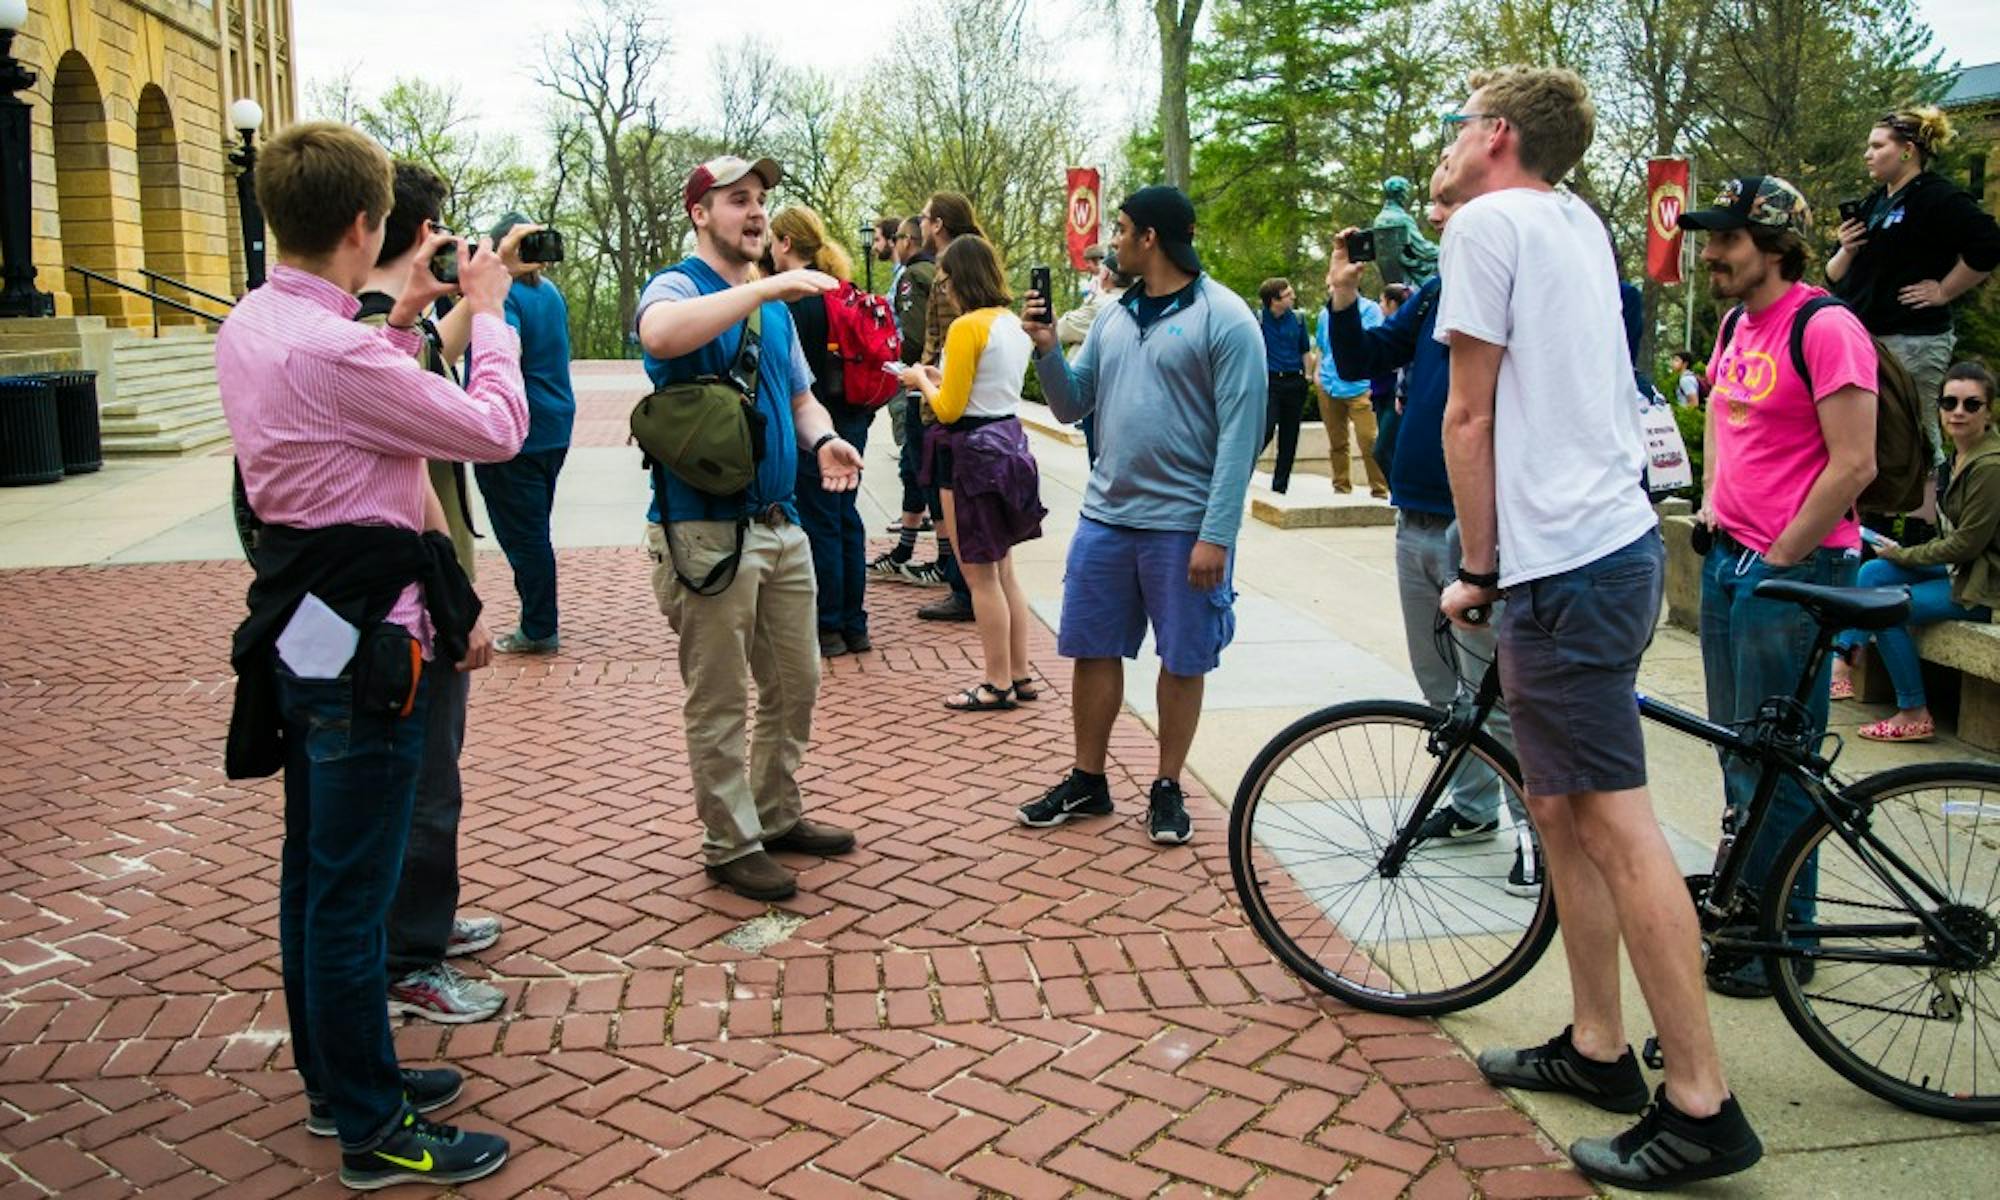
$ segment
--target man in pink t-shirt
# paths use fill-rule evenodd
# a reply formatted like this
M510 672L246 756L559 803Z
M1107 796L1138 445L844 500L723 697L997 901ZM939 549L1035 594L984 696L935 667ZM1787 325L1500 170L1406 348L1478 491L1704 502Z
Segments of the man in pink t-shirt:
M1715 542L1704 566L1700 632L1710 719L1726 723L1747 720L1770 696L1794 692L1816 636L1816 621L1798 605L1754 596L1756 584L1775 578L1830 585L1852 584L1859 559L1855 499L1875 474L1876 353L1857 316L1836 303L1813 304L1828 293L1803 283L1811 212L1797 189L1775 175L1729 180L1711 208L1682 215L1680 225L1707 233L1700 255L1716 297L1737 301L1711 357L1713 386L1706 425L1703 508L1696 519L1712 529ZM1777 853L1812 808L1797 784L1784 782L1752 848L1744 881L1752 890L1763 886ZM1709 987L1725 995L1756 998L1771 994L1761 960L1717 955L1707 965ZM1722 763L1730 827L1744 816L1757 782L1758 768L1724 754ZM1809 745L1823 734L1827 718L1827 666L1811 689ZM1799 880L1790 906L1794 920L1810 920L1817 872L1809 867ZM1803 319L1803 377L1792 354L1793 327ZM1796 959L1793 969L1809 975L1811 962Z

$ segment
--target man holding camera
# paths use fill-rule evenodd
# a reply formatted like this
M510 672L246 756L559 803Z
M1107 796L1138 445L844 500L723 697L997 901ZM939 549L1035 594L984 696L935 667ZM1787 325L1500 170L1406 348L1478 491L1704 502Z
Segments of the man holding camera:
M1376 428L1369 378L1365 375L1352 380L1339 375L1329 348L1329 313L1322 308L1316 327L1316 345L1319 361L1316 383L1324 427L1328 435L1330 464L1335 491L1344 494L1352 492L1350 438L1350 426L1359 446L1372 497L1379 499L1388 497L1387 481L1374 455ZM1379 303L1365 296L1356 300L1363 328L1377 327L1385 320Z
M1607 229L1582 200L1555 187L1582 158L1594 134L1594 109L1580 78L1561 69L1512 67L1475 75L1463 108L1444 119L1447 147L1435 190L1459 207L1444 234L1436 337L1452 347L1443 441L1464 558L1439 607L1463 628L1504 594L1498 658L1528 797L1561 917L1572 988L1573 1024L1539 1047L1483 1051L1477 1066L1496 1085L1569 1094L1606 1111L1647 1114L1622 1135L1578 1140L1569 1151L1578 1168L1593 1180L1648 1191L1746 1170L1763 1150L1725 1081L1705 1002L1698 926L1691 899L1647 795L1644 739L1633 697L1637 671L1659 617L1666 554L1641 480L1646 458ZM1618 963L1623 941L1665 1053L1666 1083L1652 1096L1624 1032Z
M498 988L463 976L446 959L477 952L498 942L502 923L495 917L459 918L456 911L460 885L457 852L463 802L459 760L465 736L470 680L463 672L434 673L429 718L401 877L387 922L389 1011L456 1025L497 1015L506 999ZM450 186L427 167L401 160L395 164L394 197L378 259L361 292L357 319L382 327L406 291L434 234L444 231L439 216ZM463 463L434 460L427 464L428 481L442 511L458 562L469 581L475 578L474 539ZM437 322L419 314L417 361L425 370L456 383L456 365L464 354L471 332L472 306L460 303ZM519 240L532 226L510 231L496 250L512 274Z
M1100 446L1067 562L1058 650L1074 662L1073 701L1075 755L1072 771L1043 797L1019 808L1020 824L1041 828L1115 812L1105 772L1109 737L1123 699L1123 659L1136 657L1150 624L1159 656L1160 758L1149 796L1148 834L1158 844L1185 844L1193 834L1179 778L1199 720L1205 680L1235 632L1230 564L1262 433L1267 385L1264 344L1255 319L1242 299L1203 273L1193 242L1195 210L1178 189L1153 185L1128 196L1119 211L1114 249L1120 265L1139 280L1093 326L1073 364L1064 362L1049 312L1050 298L1030 291L1023 325L1037 346L1036 369L1054 416L1067 423L1095 413Z
M807 819L796 775L807 746L820 672L816 592L810 548L793 500L799 453L816 455L823 488L837 492L858 487L862 456L834 432L831 417L811 394L812 379L785 301L834 291L837 280L805 268L752 279L769 239L765 194L780 181L778 163L724 156L696 166L684 187L684 205L696 232L695 255L657 274L642 292L636 321L647 372L656 386L733 373L733 364L755 362L754 405L763 427L761 454L748 488L727 498L700 491L670 472L658 470L647 533L656 599L679 639L686 740L708 875L746 898L769 901L794 895L797 877L772 854L834 855L853 850L852 832ZM757 727L746 752L747 672L757 686ZM759 315L758 353L739 356L753 310Z
M570 373L570 350L567 306L559 289L542 275L544 256L561 257L555 233L530 226L525 217L512 212L495 224L491 239L500 244L517 228L533 236L516 240L525 252L510 258L509 269L514 278L505 306L506 319L521 337L523 370L531 413L531 429L520 453L508 462L475 467L475 474L496 536L512 570L520 607L520 625L494 642L499 653L550 654L559 651L557 565L550 531L557 478L567 457L576 406Z
M231 779L284 773L286 815L278 912L283 974L294 1059L305 1084L310 1131L340 1137L342 1182L369 1189L401 1182L459 1183L489 1175L506 1160L506 1140L432 1123L421 1116L459 1096L458 1072L399 1070L383 995L386 925L408 836L432 702L442 674L486 666L491 648L425 473L425 459L490 461L513 456L528 428L516 337L500 317L508 276L497 255L459 244L463 302L483 356L465 389L416 366L420 314L453 289L430 276L429 258L452 241L433 233L414 254L384 330L357 323L358 293L377 264L394 193L391 159L376 143L345 125L304 122L273 136L258 158L255 190L282 253L268 283L242 299L216 337L217 377L249 504L260 522L247 618L237 632L232 657L238 679L226 763Z

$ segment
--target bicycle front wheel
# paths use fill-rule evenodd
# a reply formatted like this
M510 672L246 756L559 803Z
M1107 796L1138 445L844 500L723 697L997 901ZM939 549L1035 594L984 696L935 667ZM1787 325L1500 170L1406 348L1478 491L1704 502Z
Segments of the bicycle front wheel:
M1553 891L1545 886L1514 759L1492 736L1477 730L1449 769L1453 747L1431 750L1443 714L1421 704L1382 700L1336 705L1295 722L1263 748L1241 784L1231 814L1229 853L1238 895L1255 931L1290 968L1311 985L1361 1009L1410 1015L1436 1015L1470 1007L1501 993L1529 970L1547 947L1556 925ZM1493 829L1417 842L1400 860L1392 851L1401 837L1448 803L1468 815L1491 818Z
M1835 1070L1867 1091L1906 1109L1952 1121L2000 1120L2000 858L2000 768L1974 763L1935 763L1900 768L1867 777L1845 793L1860 814L1842 830L1815 813L1782 849L1762 906L1763 937L1817 950L1813 958L1766 957L1777 1003L1802 1039Z

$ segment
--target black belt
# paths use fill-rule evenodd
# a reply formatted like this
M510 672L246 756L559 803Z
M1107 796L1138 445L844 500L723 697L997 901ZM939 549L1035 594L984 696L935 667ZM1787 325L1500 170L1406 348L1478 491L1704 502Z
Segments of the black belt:
M1273 378L1304 378L1303 371L1271 371L1267 373Z

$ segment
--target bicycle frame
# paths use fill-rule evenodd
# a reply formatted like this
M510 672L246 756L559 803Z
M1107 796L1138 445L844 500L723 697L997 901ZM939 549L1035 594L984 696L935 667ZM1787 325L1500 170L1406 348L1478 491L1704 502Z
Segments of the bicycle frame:
M1822 627L1793 694L1770 698L1742 728L1721 724L1642 693L1635 696L1640 717L1761 765L1758 780L1745 814L1726 810L1707 897L1700 906L1705 936L1713 948L1802 959L1828 957L1817 943L1819 938L1908 937L1920 929L1943 946L1968 950L1930 909L1950 902L1927 878L1878 840L1867 827L1865 810L1829 782L1833 759L1819 753L1817 740L1809 741L1807 701L1832 648L1834 632ZM1729 916L1753 845L1782 781L1795 781L1841 839L1916 920L1892 925L1807 926L1796 933L1811 942L1771 942L1729 935L1714 927ZM1416 841L1415 834L1463 760L1475 730L1481 727L1502 697L1497 663L1490 663L1476 688L1463 683L1442 724L1431 736L1431 750L1441 758L1403 829L1385 850L1377 871L1390 878L1400 869ZM1925 951L1855 950L1839 950L1832 955L1840 961L1935 965L1938 955ZM1924 892L1923 902L1913 897L1897 876L1914 881Z

